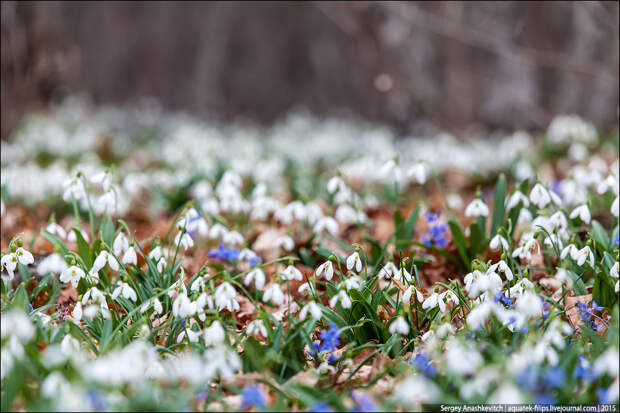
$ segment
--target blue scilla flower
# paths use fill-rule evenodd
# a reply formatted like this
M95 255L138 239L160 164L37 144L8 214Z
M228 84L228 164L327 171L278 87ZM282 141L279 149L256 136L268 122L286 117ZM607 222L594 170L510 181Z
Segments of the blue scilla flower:
M436 374L436 369L427 353L423 352L418 354L414 357L410 359L410 363L418 370L422 372L425 375L429 377L434 377Z
M331 406L324 402L318 402L311 406L309 411L312 412L333 412L335 411Z
M219 261L219 260L223 260L234 261L238 259L240 251L236 249L232 248L227 248L223 243L219 243L218 246L219 249L211 249L208 253L208 258L214 258Z
M87 389L86 394L87 398L90 404L95 411L105 411L107 407L105 402L98 390L94 389Z
M534 391L538 386L538 375L536 371L532 366L528 366L521 372L517 378L519 384L526 389L530 391Z
M247 409L250 407L264 407L264 399L259 387L255 384L251 384L246 386L243 390L241 395L242 395L241 409Z
M323 341L319 348L319 351L325 351L330 352L335 350L340 343L338 329L336 325L330 322L330 330L321 330L320 337Z
M565 374L563 369L557 366L553 366L555 367L550 367L545 371L544 376L544 383L549 386L553 388L557 388L561 387L564 382L565 378Z
M436 213L429 212L426 217L426 222L428 223L432 223L437 221L441 215L441 210Z
M354 393L356 392L352 391L350 393L351 398L355 404L351 410L351 411L356 412L375 412L378 410L376 405L370 396Z
M617 235L613 238L612 243L613 243L620 246L620 235Z
M333 364L337 362L339 359L336 355L332 354L328 357L328 362L329 364Z
M584 381L592 381L596 379L598 375L588 366L587 366L585 357L579 354L577 363L573 372L573 377L576 379L580 379Z

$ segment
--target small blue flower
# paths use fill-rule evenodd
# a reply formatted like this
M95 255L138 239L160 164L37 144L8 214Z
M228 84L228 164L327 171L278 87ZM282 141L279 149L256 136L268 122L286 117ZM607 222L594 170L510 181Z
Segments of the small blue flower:
M436 374L436 369L427 353L424 352L417 354L414 358L410 359L410 363L418 370L422 372L425 375L429 377L434 377Z
M612 243L613 243L620 246L620 235L617 235L613 238Z
M351 411L356 412L376 412L377 410L376 405L370 396L365 395L361 394L356 394L353 390L350 393L351 398L355 404Z
M432 223L437 221L441 215L441 210L435 214L431 212L428 213L426 217L426 222L428 223Z
M544 380L546 384L553 388L561 387L564 382L565 378L565 374L562 368L555 366L557 367L549 367L546 371L544 375Z
M328 357L328 362L329 364L333 364L337 362L339 359L336 355L332 354Z
M88 389L86 392L87 399L88 399L92 407L95 411L105 411L107 407L105 402L98 391L95 389Z
M578 360L573 373L573 377L576 379L581 379L584 381L592 381L597 378L597 374L592 369L588 367L584 367L585 362L586 358L582 355L578 355Z
M250 407L264 407L264 399L259 387L254 384L252 384L245 387L242 392L242 396L241 409L247 409Z
M311 406L309 411L312 412L334 412L335 410L325 402L318 402Z
M319 348L319 351L325 351L330 352L335 350L340 343L339 337L339 333L338 329L336 325L330 322L330 330L321 330L320 337L323 341Z

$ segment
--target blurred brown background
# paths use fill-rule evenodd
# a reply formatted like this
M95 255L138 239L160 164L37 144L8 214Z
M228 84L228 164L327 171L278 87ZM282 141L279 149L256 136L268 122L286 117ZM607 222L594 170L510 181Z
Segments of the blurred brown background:
M110 2L84 3L62 2L5 2L1 5L1 62L2 136L6 136L25 111L43 107L68 95L82 92L96 103L136 104L146 97L155 97L165 109L182 110L225 121L240 118L270 123L296 108L306 108L318 115L355 116L390 124L404 131L422 132L434 126L457 132L472 126L543 129L556 113L578 113L605 129L615 127L618 121L619 13L618 2L345 2L184 3Z

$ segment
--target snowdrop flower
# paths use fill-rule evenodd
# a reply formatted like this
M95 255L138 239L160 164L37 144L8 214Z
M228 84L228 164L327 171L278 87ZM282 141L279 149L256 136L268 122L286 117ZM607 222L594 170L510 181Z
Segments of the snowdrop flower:
M63 228L63 227L54 222L50 222L46 228L46 231L50 233L55 235L61 239L65 239L66 237L66 232Z
M238 232L236 231L230 231L223 235L223 242L232 245L239 245L243 244L244 240L243 236Z
M130 246L125 252L122 259L122 263L127 265L130 264L137 265L137 255L134 247Z
M157 269L159 273L162 273L164 269L167 265L167 263L166 261L162 256L157 263Z
M239 305L235 298L237 294L235 289L231 284L227 282L222 282L216 289L214 295L215 300L215 304L221 312L224 308L231 312L233 312L239 309Z
M91 177L90 180L92 183L99 184L101 185L104 191L108 191L111 187L111 183L112 175L109 170L107 170L96 174Z
M160 246L158 245L149 252L148 256L151 260L156 261L160 260L160 259L162 256L162 250ZM127 245L127 249L129 246L130 245Z
M277 306L281 305L284 300L284 295L281 290L280 286L277 284L272 284L264 293L262 299L265 303L271 300L273 304Z
M463 202L462 198L459 194L455 193L451 193L446 196L446 200L447 206L451 209L456 211L461 210L463 206Z
M334 218L330 217L323 217L318 219L316 223L313 228L313 232L318 234L326 230L329 233L334 236L336 236L338 232L338 227L339 229L338 223Z
M83 184L82 180L76 177L69 180L64 183L65 189L63 193L63 199L65 202L78 201L86 197L86 191Z
M253 321L249 323L246 329L246 333L249 337L250 336L258 337L259 334L266 338L268 337L268 334L265 326L262 320L253 320Z
M616 261L610 270L610 276L617 279L619 278L619 263L620 262ZM617 281L615 285L615 291L616 293L620 291L619 290L620 281Z
M313 301L309 301L301 310L299 314L300 319L303 320L307 318L308 313L310 313L313 319L318 320L320 320L322 316L322 311L320 307Z
M590 266L594 268L594 256L589 246L585 246L585 247L575 252L575 256L572 258L576 260L578 265L582 267L586 260L589 262Z
M143 313L145 312L152 306L154 310L157 314L161 314L163 311L162 303L160 301L157 297L154 297L146 302L146 303L142 305L140 310L142 314Z
M107 309L107 302L104 295L102 291L97 288L93 286L87 290L83 296L81 303L84 305L88 304L89 299L93 301L91 302Z
M316 276L320 278L323 274L328 281L332 279L334 271L333 268L333 264L330 259L319 266L316 270Z
M316 289L312 283L310 282L306 282L299 286L298 290L297 291L301 294L305 294L307 295L313 293L311 294L316 294Z
M352 276L344 279L341 285L343 285L347 291L352 290L350 289L355 289L359 290L361 288L360 283L361 279L357 276Z
M509 266L502 260L500 260L500 261L490 266L488 272L504 273L505 277L509 281L513 279L513 274Z
M409 303L414 290L416 294L416 298L418 302L423 302L424 298L421 292L416 288L412 285L405 290L405 291L402 296L402 300L407 303Z
M14 272L17 266L18 261L17 257L14 253L10 253L10 254L3 255L1 260L0 261L2 269L7 271L9 280L12 280L14 277Z
M61 282L67 283L71 282L76 289L80 279L86 275L83 270L76 266L71 266L62 272L59 278Z
M409 331L409 326L408 324L402 316L399 316L390 324L389 329L390 334L394 335L392 334L408 335Z
M517 222L521 224L524 223L528 223L532 221L533 219L532 213L527 209L523 208L520 212L518 217Z
M551 196L548 190L540 183L536 183L530 193L529 197L532 203L540 209L544 208L547 205L551 202Z
M337 209L334 215L337 221L344 225L354 224L358 219L358 215L354 208L346 204L341 204Z
M356 269L355 270L358 274L362 269L362 262L358 252L356 251L347 257L346 261L346 265L348 270L353 270L354 267Z
M72 317L76 322L81 320L82 318L83 312L82 303L78 301L75 306L72 312Z
M412 278L410 273L403 267L395 274L393 278L396 280L403 282L403 279L410 283Z
M617 195L618 189L618 181L616 177L612 174L610 174L606 179L600 182L597 186L597 191L599 194L603 194L610 190L610 189L614 191Z
M124 282L120 282L120 284L113 292L111 298L115 300L118 296L122 294L122 295L125 299L129 299L135 302L137 300L137 296L135 290L128 284Z
M190 291L194 292L197 291L201 291L204 289L205 285L205 278L201 276L198 276L194 281L190 287Z
M252 270L248 272L244 279L244 285L249 286L253 280L255 284L255 288L261 290L265 284L266 277L263 271L257 266L252 269Z
M465 216L468 217L488 216L489 212L488 206L480 198L476 198L466 207L465 212Z
M181 245L186 250L194 245L193 239L191 237L187 232L182 232L182 231L177 233L174 240L174 244L177 245Z
M215 344L223 342L225 338L225 331L221 324L218 320L215 320L209 327L204 329L204 337L205 345Z
M502 280L496 272L490 270L485 273L481 273L477 278L469 283L469 287L466 287L470 297L473 298L478 297L482 293L487 293L493 296L497 295L501 290L502 284Z
M186 294L180 293L174 301L172 307L172 311L173 315L177 318L183 319L193 315L193 312L195 309Z
M427 175L426 165L422 162L417 162L407 170L407 178L414 178L418 184L422 184L426 183Z
M527 317L539 317L542 313L542 301L538 295L530 291L526 291L517 299L515 309L519 312Z
M503 250L507 251L509 250L509 246L508 242L504 237L499 234L496 234L491 240L489 244L490 248L493 249L500 249L500 246Z
M346 185L340 176L334 176L328 181L327 186L327 191L331 194L335 193L337 190L341 190L346 187Z
M76 230L77 232L78 230L83 239L87 242L89 242L89 237L86 231L85 231L81 229L75 228L68 232L67 239L70 242L77 242Z
M520 201L522 203L523 207L529 207L529 200L526 195L522 193L523 192L516 190L510 197L507 201L506 206L506 210L510 210L514 208L519 205Z
M220 223L215 223L211 228L209 232L209 238L214 239L223 239L224 236L228 233L228 229Z
M290 265L281 273L284 280L297 280L301 281L303 278L302 273L296 268L292 265Z
M91 271L95 273L102 269L107 263L112 270L117 271L119 270L119 265L116 259L113 255L108 252L104 250L99 253L93 264Z
M340 290L337 294L332 297L329 302L330 307L334 308L338 302L340 302L341 306L346 309L351 307L352 303L351 299L348 294L344 290Z
M568 244L561 252L560 257L561 259L565 259L568 254L569 256L575 260L577 259L578 248L573 244Z
M275 244L277 248L282 248L286 251L291 251L294 249L295 243L293 239L289 236L285 235L279 237L275 240Z
M523 278L509 290L511 298L513 296L519 297L517 296L519 296L523 295L526 291L533 290L534 286L531 281L525 278Z
M382 277L386 279L389 279L399 273L398 269L392 261L388 261L382 268L379 273L379 277Z
M515 258L520 258L528 260L528 261L532 259L532 251L538 247L536 240L537 239L532 238L522 241L520 246L514 250L512 256Z
M129 241L127 237L124 233L125 232L119 232L117 236L115 238L113 242L113 251L115 255L119 256L129 248Z
M34 258L32 254L28 251L21 247L18 247L14 254L17 258L17 259L22 265L26 265L26 266L31 264L34 263Z
M620 208L619 201L620 197L616 197L611 206L610 212L616 217L618 217L620 212Z
M63 272L68 266L63 258L60 254L56 253L52 253L40 262L37 268L37 273L40 275L45 275L49 273L55 274L59 274Z
M423 302L422 307L425 310L431 309L436 307L438 306L442 314L443 313L447 310L446 309L445 303L443 298L443 294L439 294L435 292L432 294Z
M577 217L579 217L581 221L585 223L585 224L589 224L591 220L591 215L590 210L586 204L582 204L574 209L573 210L570 215L570 218L573 219Z
M189 341L192 342L198 342L199 338L202 334L202 332L200 331L195 331L190 328L185 328L178 336L176 342L177 344L182 342L182 341L187 334L187 336Z

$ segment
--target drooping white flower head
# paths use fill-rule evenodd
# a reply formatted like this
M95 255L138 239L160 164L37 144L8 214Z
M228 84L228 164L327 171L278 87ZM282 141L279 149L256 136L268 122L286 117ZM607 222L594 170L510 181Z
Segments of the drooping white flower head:
M294 249L295 243L293 239L289 236L288 235L284 235L279 237L275 240L275 244L278 248L282 248L286 251L291 251Z
M575 208L574 208L569 217L572 219L579 217L581 221L585 223L585 224L589 224L591 220L591 213L589 207L585 204L583 204L579 206Z
M346 265L348 270L353 270L354 268L357 273L361 272L362 268L362 261L358 252L356 251L347 257L346 261Z
M135 248L136 247L130 246L125 252L122 259L122 263L128 265L130 264L137 265L137 256Z
M492 249L498 249L502 248L505 252L509 250L509 246L508 241L504 237L499 234L497 234L491 239L489 243L489 247Z
M285 280L296 280L301 281L303 278L302 273L296 268L292 265L288 265L286 269L282 271L282 278Z
M393 334L408 335L410 329L408 324L404 318L405 317L399 316L390 324L388 331L389 330L390 334Z
M324 276L328 281L332 279L334 271L332 262L330 260L326 261L318 267L317 266L316 272L316 276L319 277Z
M320 320L322 316L322 311L320 307L313 301L308 301L308 302L301 310L299 314L300 319L303 320L307 318L308 312L316 321Z
M176 236L175 235L174 243L175 245L179 245L183 247L186 250L191 247L193 247L194 243L192 238L188 233L184 232L178 232Z
M128 249L130 245L127 236L121 230L115 238L113 242L113 251L115 255L119 256Z
M489 209L482 199L476 198L466 207L465 212L465 216L468 217L488 216L489 212Z
M137 300L137 296L135 291L129 284L124 282L120 282L120 285L113 291L112 295L112 299L116 299L121 294L124 298L129 299L135 302Z
M264 287L266 278L264 273L259 267L255 267L249 271L244 278L243 285L249 286L253 281L255 285L255 288L260 290Z
M284 295L279 285L274 283L270 286L267 289L264 293L262 299L265 303L271 300L272 303L278 306L284 302Z
M227 282L222 282L216 289L214 295L215 300L215 304L220 311L226 309L231 312L233 312L239 309L239 303L235 299L237 294L235 289L231 284Z
M253 320L253 321L249 323L246 329L246 334L250 336L258 337L259 334L266 338L268 337L267 329L266 328L262 320Z
M67 283L71 282L76 289L80 279L85 276L85 272L80 268L74 265L68 268L62 272L59 278L61 282Z
M221 324L218 320L215 320L210 326L204 329L204 337L205 345L215 344L224 342L225 336L225 331Z
M352 303L351 299L345 290L340 290L330 299L329 303L330 307L334 308L337 304L339 301L341 305L341 306L346 309L351 307Z

